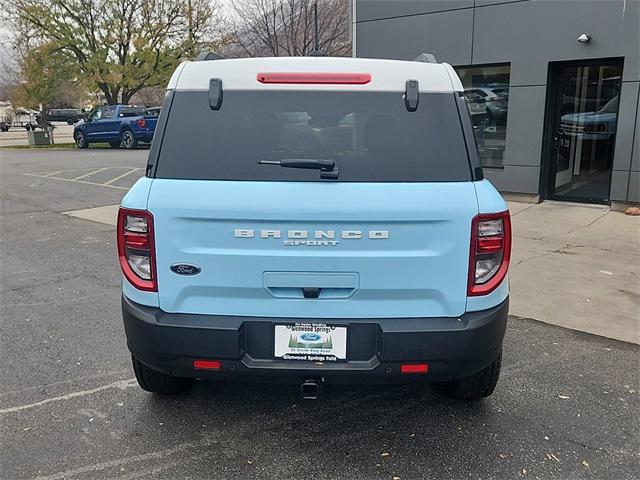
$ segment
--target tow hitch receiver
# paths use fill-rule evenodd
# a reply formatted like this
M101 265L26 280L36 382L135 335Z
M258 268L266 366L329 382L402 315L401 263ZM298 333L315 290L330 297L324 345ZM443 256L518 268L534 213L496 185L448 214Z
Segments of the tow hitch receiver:
M320 395L320 382L316 379L306 379L301 385L301 392L303 400L317 400Z

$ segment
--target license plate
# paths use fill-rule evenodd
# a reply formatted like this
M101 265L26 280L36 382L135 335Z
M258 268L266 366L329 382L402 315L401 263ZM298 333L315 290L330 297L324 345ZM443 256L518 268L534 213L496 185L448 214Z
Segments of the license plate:
M287 360L302 360L319 362L345 360L347 359L347 327L313 323L295 323L297 324L275 325L275 344L274 357Z

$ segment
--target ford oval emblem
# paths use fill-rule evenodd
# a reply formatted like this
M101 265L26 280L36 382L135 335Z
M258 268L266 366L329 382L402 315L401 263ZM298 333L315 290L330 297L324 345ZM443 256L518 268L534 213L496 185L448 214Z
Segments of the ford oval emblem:
M322 338L319 334L315 333L305 333L300 336L301 340L309 342L314 342L318 341Z
M171 271L177 274L182 275L196 275L201 272L201 268L199 266L192 264L182 263L180 264L174 264L170 266Z

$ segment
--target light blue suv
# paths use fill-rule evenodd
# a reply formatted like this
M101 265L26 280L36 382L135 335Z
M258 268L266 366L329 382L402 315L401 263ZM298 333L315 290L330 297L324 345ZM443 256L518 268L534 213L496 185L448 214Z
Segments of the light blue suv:
M183 62L171 78L149 155L147 172L123 198L118 220L118 247L123 276L123 319L136 375L142 389L163 394L182 392L195 379L299 382L304 398L317 398L323 383L381 383L438 382L450 396L473 401L492 394L498 380L508 308L508 272L511 244L510 216L504 200L482 174L462 85L448 64L362 59L299 57Z

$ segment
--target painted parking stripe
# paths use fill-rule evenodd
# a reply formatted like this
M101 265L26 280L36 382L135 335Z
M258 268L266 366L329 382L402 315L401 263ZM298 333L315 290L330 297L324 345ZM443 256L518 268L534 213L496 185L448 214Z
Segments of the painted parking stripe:
M104 183L103 184L103 185L108 186L135 172L136 171L142 170L142 168L132 168L130 171L116 177Z
M130 379L118 381L91 389L69 393L61 396L48 398L34 403L22 405L1 409L0 410L0 415L11 413L38 407L54 402L63 401L75 398L89 395L106 390L116 388L121 389L125 389L133 387L137 385L135 377Z
M124 190L129 190L129 187L122 187L114 185L108 185L101 183L93 182L82 180L77 180L69 179L58 177L45 177L41 175L31 174L26 174L26 175L43 178L49 178L61 181L65 181L69 182L85 184L89 185L100 186L117 189Z
M110 167L103 167L105 168L100 168L96 170L79 176L72 179L72 180L76 180L76 181L87 177L103 171Z
M207 454L210 454L210 447L216 442L212 439L208 438L203 438L198 440L183 443L171 448L131 456L98 463L48 475L37 476L35 480L62 480L71 477L81 475L85 475L90 473L131 464L135 462L142 462L152 460L159 462L166 460L169 456L186 453L195 449L207 449Z
M43 178L50 178L56 180L79 183L90 185L102 186L115 189L123 190L127 190L131 187L126 187L115 185L115 183L127 177L136 172L144 170L142 167L116 166L95 168L90 171L86 168L82 169L73 169L44 172L40 172L26 173L25 175ZM117 176L107 179L106 183L88 180L88 178L103 172L111 173ZM57 175L75 171L79 171L80 175L73 178L67 178ZM127 171L122 173L123 169Z

